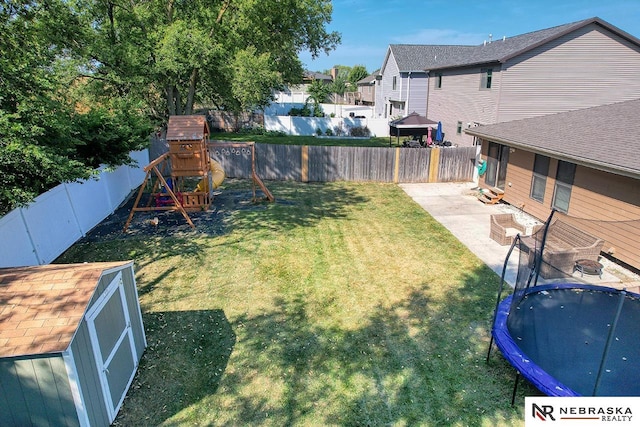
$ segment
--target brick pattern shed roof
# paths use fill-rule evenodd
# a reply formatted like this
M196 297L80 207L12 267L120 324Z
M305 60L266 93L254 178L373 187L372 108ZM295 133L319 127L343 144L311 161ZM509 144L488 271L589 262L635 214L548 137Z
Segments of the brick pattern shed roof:
M11 268L0 268L0 357L10 357L60 352L67 349L92 297L102 273L108 269L124 266L128 262L107 262L101 263L47 265Z
M201 115L185 115L181 116L170 116L168 121L166 137L167 141L198 141L205 140L208 136L210 134L208 125L205 116Z

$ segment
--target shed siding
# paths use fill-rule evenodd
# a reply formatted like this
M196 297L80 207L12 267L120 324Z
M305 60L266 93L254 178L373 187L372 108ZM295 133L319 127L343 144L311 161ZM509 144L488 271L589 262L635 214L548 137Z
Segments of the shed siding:
M442 122L445 139L461 146L472 146L474 142L474 137L464 134L456 134L458 121L462 122L464 130L468 123L474 123L487 124L495 122L497 105L499 101L499 88L501 77L500 65L487 67L492 69L492 89L481 89L481 67L475 68L448 70L442 70L442 88L435 88L437 79L430 79L428 117L433 120Z
M640 193L637 180L577 165L568 213L573 223L580 228L605 240L604 252L614 249L613 257L634 267L640 269ZM551 207L558 161L554 159L550 160L544 201L541 203L529 197L532 177L532 172L535 154L522 150L516 150L510 157L507 172L507 182L512 184L506 187L504 200L543 221L547 218L551 211Z
M89 304L90 308L103 293L118 273L122 273L122 278L125 295L127 303L127 309L129 314L134 341L137 355L140 356L146 348L146 339L138 302L138 297L135 279L133 272L133 268L125 268L103 273L97 286L96 291Z
M79 384L89 421L92 426L108 426L109 422L108 415L103 396L89 334L87 322L83 321L77 331L71 346L72 353L77 367L78 379Z
M129 315L136 353L137 354L136 367L147 345L143 322L142 315L139 303L139 298L133 268L128 268L123 270L122 271L122 276L125 295L127 303L127 308Z
M22 426L26 425L43 426L80 426L78 420L70 387L66 374L64 362L60 354L26 359L14 359L10 358L0 360L0 418L3 426Z
M640 98L640 79L637 74L640 67L640 49L627 41L595 25L591 25L541 46L507 62L503 68L500 89L500 102L496 123L607 104Z

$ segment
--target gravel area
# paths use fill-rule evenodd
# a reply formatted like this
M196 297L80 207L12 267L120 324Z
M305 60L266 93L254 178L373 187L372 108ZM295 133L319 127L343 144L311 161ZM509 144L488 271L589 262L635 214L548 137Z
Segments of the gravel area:
M128 217L134 204L137 191L133 192L125 202L81 239L81 243L138 238L149 236L162 237L180 237L217 236L225 234L228 229L230 216L235 212L245 210L263 210L267 208L267 202L261 200L262 192L257 193L258 201L253 203L253 190L250 187L246 189L227 189L214 193L214 200L207 211L187 212L195 228L191 227L179 211L141 211L135 212L127 231L123 231ZM142 202L138 206L144 206L147 204Z

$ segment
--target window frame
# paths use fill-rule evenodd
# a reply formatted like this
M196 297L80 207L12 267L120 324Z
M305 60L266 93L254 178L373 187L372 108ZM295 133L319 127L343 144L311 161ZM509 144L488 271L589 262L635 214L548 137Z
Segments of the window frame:
M392 90L397 90L397 76L393 76L392 81Z
M493 72L493 68L482 68L481 70L480 89L483 90L490 90L492 86Z
M556 181L554 187L554 192L551 207L562 213L568 213L570 205L573 184L575 179L576 165L577 164L560 160L559 159L556 171ZM566 198L566 207L564 201L560 198Z
M535 154L530 191L530 198L543 204L546 191L546 185L549 169L550 157L539 154ZM539 199L536 195L536 188L541 189L541 195Z
M436 81L435 79L435 89L441 89L442 87L442 73L439 73L439 72L435 74Z

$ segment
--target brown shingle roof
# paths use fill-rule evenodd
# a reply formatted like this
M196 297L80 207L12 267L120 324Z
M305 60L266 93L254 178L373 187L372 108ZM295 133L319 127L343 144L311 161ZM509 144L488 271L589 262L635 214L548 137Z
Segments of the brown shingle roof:
M169 141L199 141L207 138L210 133L206 119L206 117L202 115L185 115L183 116L170 116L168 121L166 139Z
M609 172L640 179L640 103L640 99L607 105L477 127L465 130L466 133L516 148L520 147L527 150Z
M125 265L128 262L97 263L35 266L11 268L0 268L0 357L9 357L57 352L61 352L67 349L91 298L101 275L105 270Z

